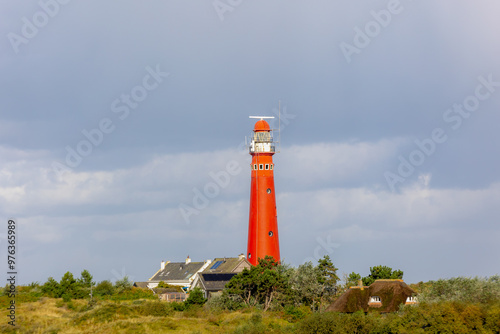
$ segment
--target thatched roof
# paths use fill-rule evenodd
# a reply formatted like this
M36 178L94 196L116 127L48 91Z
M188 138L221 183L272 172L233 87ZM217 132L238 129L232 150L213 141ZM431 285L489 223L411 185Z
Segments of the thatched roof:
M368 312L371 310L376 310L379 312L392 312L397 311L400 305L405 303L407 298L415 295L415 291L401 280L377 280L368 287L364 287L356 286L349 289L327 308L327 311L333 311L350 313L358 311ZM380 302L373 301L379 299L375 297L379 297Z

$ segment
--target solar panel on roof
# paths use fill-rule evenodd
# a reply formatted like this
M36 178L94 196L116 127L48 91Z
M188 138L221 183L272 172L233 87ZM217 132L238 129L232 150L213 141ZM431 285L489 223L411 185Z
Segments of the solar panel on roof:
M216 261L212 267L209 269L216 269L224 262L222 261Z
M203 275L203 279L206 281L229 281L232 277L236 275L236 273L205 273L201 275Z

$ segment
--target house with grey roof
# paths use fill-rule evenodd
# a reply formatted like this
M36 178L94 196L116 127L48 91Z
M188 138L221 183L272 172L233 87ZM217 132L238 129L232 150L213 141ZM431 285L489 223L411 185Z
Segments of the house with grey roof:
M197 278L198 274L210 266L212 260L207 260L203 262L192 262L188 255L188 258L183 262L172 262L168 261L166 262L162 261L159 270L146 282L136 282L137 286L146 284L147 287L151 289L157 287L160 282L162 281L167 284L181 287L186 291L190 288L194 280Z
M251 266L250 262L249 262L242 253L238 257L230 258L216 258L212 261L211 265L202 271L202 273L237 273L241 272L246 268L250 268Z
M246 259L244 255L240 254L238 257L232 258L215 258L208 267L198 274L194 281L193 280L192 288L199 287L204 293L205 298L209 298L214 295L222 291L231 278L241 272L246 268L250 268L251 266L250 262Z

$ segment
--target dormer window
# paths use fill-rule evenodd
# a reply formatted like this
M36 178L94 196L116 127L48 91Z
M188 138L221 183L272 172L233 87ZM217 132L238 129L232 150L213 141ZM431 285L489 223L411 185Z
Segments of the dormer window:
M369 302L370 303L381 303L381 298L378 296L371 296Z
M411 296L407 297L405 304L414 304L418 303L417 299L418 298L414 296Z

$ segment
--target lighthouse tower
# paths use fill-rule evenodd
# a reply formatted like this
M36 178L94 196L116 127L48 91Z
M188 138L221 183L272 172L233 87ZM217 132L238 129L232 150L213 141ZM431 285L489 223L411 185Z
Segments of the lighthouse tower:
M265 258L266 255L272 256L276 261L280 260L278 231L274 179L274 166L272 157L275 152L275 146L269 124L264 118L275 118L273 117L250 116L250 118L259 118L254 127L248 152L252 155L251 173L250 209L249 214L249 231L248 235L247 258L252 265L258 265L258 258Z

